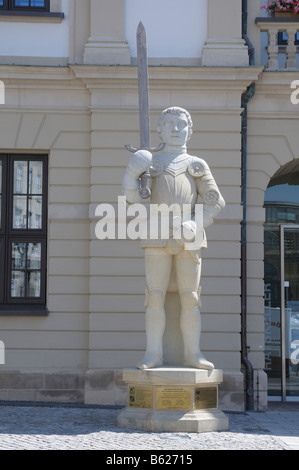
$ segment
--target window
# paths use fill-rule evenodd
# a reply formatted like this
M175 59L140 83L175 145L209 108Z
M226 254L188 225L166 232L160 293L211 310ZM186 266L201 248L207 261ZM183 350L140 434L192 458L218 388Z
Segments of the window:
M46 262L47 208L47 158L43 156L0 155L0 287L0 314L18 310L19 314L22 308L26 314L45 314L46 290Z
M50 1L48 0L0 0L0 8L1 10L24 11L44 11L49 12L50 8Z
M288 37L286 33L284 32L278 32L278 45L283 45L283 46L288 44ZM295 38L295 45L299 45L299 33L296 33Z

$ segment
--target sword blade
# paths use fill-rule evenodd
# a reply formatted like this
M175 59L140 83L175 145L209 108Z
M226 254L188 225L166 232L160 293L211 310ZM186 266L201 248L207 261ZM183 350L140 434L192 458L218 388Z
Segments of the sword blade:
M140 22L138 26L136 35L137 39L137 56L138 78L139 102L139 112L140 134L140 149L150 149L150 127L149 104L148 75L148 62L147 55L146 32L143 24Z

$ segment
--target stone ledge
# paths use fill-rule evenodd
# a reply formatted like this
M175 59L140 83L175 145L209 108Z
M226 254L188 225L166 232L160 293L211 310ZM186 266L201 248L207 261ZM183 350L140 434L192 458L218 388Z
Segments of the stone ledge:
M22 401L26 402L30 401L80 403L84 403L84 372L58 372L52 371L46 372L24 371L26 372L14 371L4 371L0 373L0 400L5 401Z
M216 370L210 371L190 368L172 367L162 367L153 369L141 370L134 368L126 368L123 372L123 378L126 383L136 382L146 384L164 385L181 384L198 384L196 383L207 384L211 383L220 384L223 379L223 374L221 370Z
M257 24L266 23L298 23L299 21L299 16L295 17L296 16L292 17L258 17L255 19L255 23Z
M84 404L84 395L83 390L75 389L74 390L68 389L55 390L49 389L0 389L0 401L11 402L23 402L64 403L69 403Z
M22 371L2 370L0 374L0 401L18 401L69 402L112 406L124 406L127 401L127 386L123 380L123 369L93 369L85 371L68 371L62 372L53 370L43 371L26 370ZM219 405L222 410L239 411L244 411L244 396L243 373L234 371L224 371L222 384L219 385ZM209 380L215 377L215 373L209 376L207 371L191 369L194 381L201 373L206 374L206 382L205 386L209 387ZM134 368L127 368L130 377L144 373L145 372ZM160 379L160 385L165 386L172 384L163 373ZM156 370L148 370L146 375L150 376ZM260 406L262 403L262 397L260 397ZM261 389L264 393L265 386ZM186 379L189 371L187 369Z
M46 372L24 371L2 371L0 374L0 390L7 389L13 390L28 389L39 390L50 389L54 390L67 389L83 389L84 385L84 372L56 372L50 371Z
M61 23L64 18L64 12L49 12L27 11L13 11L0 11L0 22L4 21L13 22L28 22L41 23L39 22L46 23Z

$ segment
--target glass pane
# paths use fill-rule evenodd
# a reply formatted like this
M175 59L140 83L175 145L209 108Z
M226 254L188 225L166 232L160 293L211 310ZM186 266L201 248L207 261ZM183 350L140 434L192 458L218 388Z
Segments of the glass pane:
M28 272L27 275L27 297L40 297L41 293L40 291L41 283L41 276L40 272Z
M11 288L11 297L24 297L25 295L25 273L21 271L12 271Z
M42 179L43 163L40 161L30 161L29 164L29 184L28 193L31 194L42 194Z
M34 8L38 7L41 8L45 6L45 0L31 0L31 7L36 7Z
M42 198L39 196L34 196L29 199L29 203L28 210L29 211L28 218L28 228L31 229L41 229L42 227Z
M24 297L29 298L33 297L36 298L41 296L41 243L39 242L26 243L18 242L12 242L12 267L11 290L11 297Z
M27 174L28 162L26 161L15 161L14 164L14 188L13 190L14 194L27 194Z
M39 8L43 8L45 5L45 0L15 0L14 5L15 3L15 7L28 7Z
M299 230L288 230L286 227L285 232L285 303L286 325L286 396L299 397L299 353Z
M264 245L265 253L264 268L265 270L264 275L265 283L264 287L265 317L265 368L268 378L268 396L277 396L281 395L281 343L280 300L280 239L279 230L274 228L266 227L264 237Z
M26 265L26 252L27 244L25 243L13 243L12 246L12 268L13 270L20 269L25 269Z
M14 196L13 199L13 228L16 229L26 229L27 227L27 197L25 196Z
M0 0L0 7L4 5L4 0Z
M29 0L15 0L15 6L18 7L29 7Z
M27 269L33 270L33 269L37 270L41 269L41 243L30 243L28 244L27 257Z

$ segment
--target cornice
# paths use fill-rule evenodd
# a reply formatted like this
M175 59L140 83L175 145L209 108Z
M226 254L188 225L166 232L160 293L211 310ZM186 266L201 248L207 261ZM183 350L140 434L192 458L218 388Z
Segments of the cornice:
M223 80L228 81L234 80L247 81L252 81L257 80L259 75L264 69L264 67L207 67L201 66L197 67L165 66L149 66L149 79L165 81L166 80L179 81L183 80L196 81L219 81ZM70 65L70 67L76 77L87 81L96 83L97 80L125 80L134 80L137 76L137 70L136 66L92 66Z
M258 85L265 85L272 86L270 85L281 86L290 86L291 82L299 79L299 70L295 71L293 70L287 71L289 70L271 71L265 70L259 77L258 81L257 82Z
M0 65L0 78L7 86L15 87L50 89L61 88L86 88L92 91L122 89L135 90L137 86L137 66L106 66L72 65L59 67L55 66L28 66ZM242 93L252 82L257 81L264 69L263 67L201 67L161 66L149 66L149 78L151 90L179 90L187 86L189 91L196 90L224 90L231 93Z
M298 71L266 71L263 66L251 67L201 67L157 66L149 66L149 73L150 89L154 91L181 90L186 87L190 91L224 91L228 93L242 93L252 82L256 82L256 94L262 93L280 95L289 95L291 91L291 83L299 78ZM57 89L80 90L89 90L93 92L109 90L136 90L137 84L137 66L107 66L73 65L59 67L55 66L24 66L0 65L0 78L8 88L22 88L30 90L53 90Z
M68 80L76 78L70 67L58 66L45 66L11 65L0 65L0 80L38 80L42 81L47 80Z
M115 80L128 79L135 79L137 75L137 70L136 66L101 66L79 65L57 66L38 66L16 65L0 65L0 78L39 79L65 79L76 78L88 80L117 79ZM153 79L167 80L171 79L184 80L213 80L217 81L222 80L256 80L265 67L207 67L201 66L197 67L165 66L149 66L149 76Z

